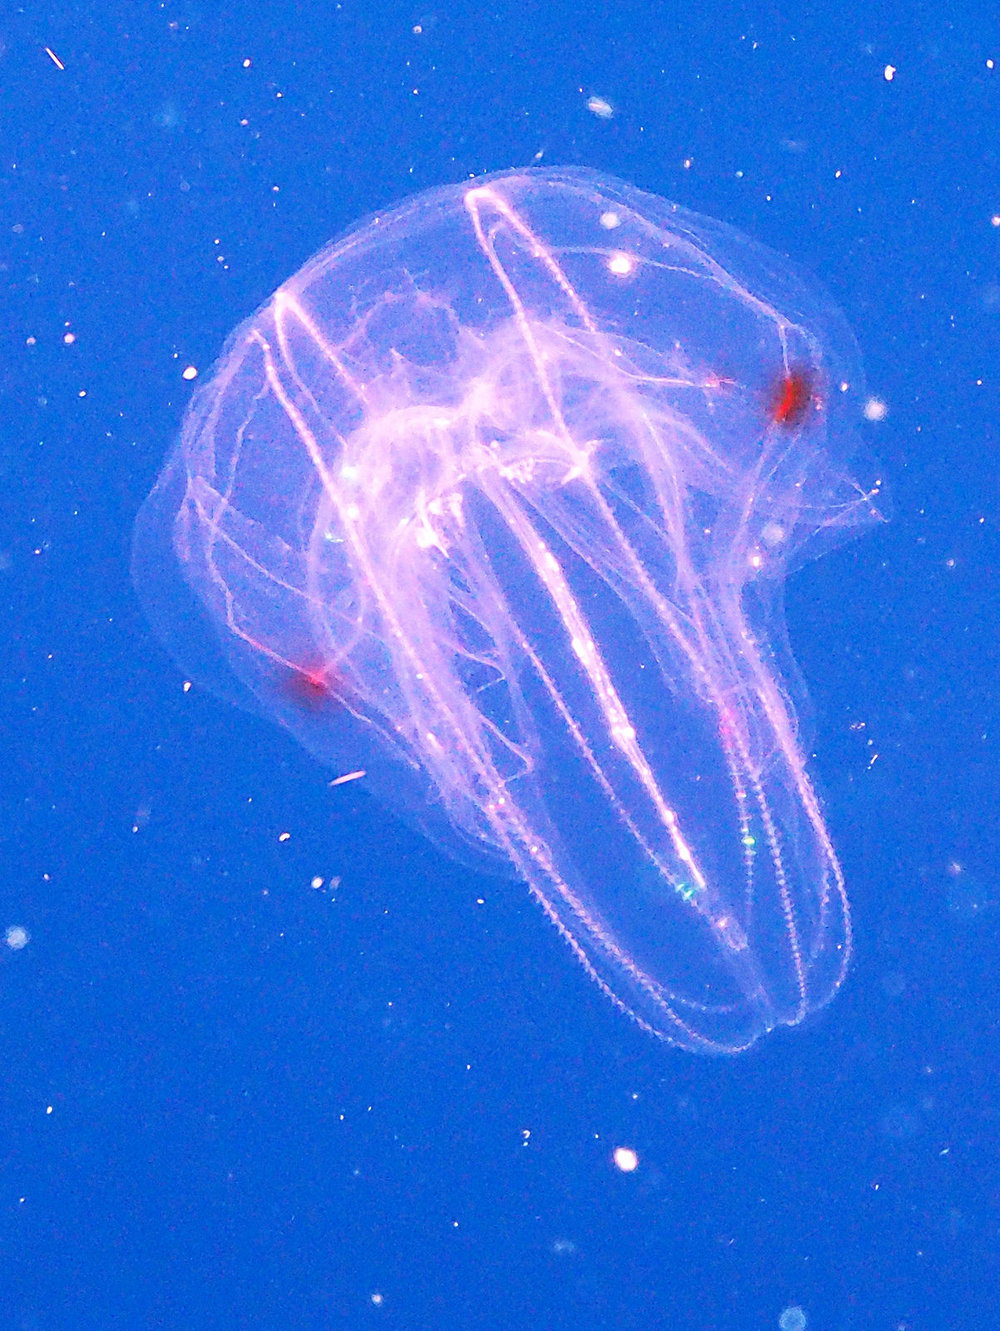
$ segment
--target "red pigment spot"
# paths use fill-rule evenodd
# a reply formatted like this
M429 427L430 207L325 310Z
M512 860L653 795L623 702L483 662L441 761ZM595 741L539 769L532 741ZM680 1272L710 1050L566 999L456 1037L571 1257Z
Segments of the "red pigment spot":
M282 692L294 703L306 710L313 710L324 706L330 699L335 697L335 690L328 669L324 667L296 667L282 681L280 687Z
M816 401L815 377L812 371L792 367L773 385L768 400L768 416L775 425L791 428L801 423L807 411Z

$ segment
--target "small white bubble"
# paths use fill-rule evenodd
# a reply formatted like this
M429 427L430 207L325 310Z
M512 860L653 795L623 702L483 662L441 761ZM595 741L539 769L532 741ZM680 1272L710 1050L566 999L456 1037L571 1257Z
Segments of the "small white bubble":
M879 422L885 419L888 413L888 405L881 399L873 396L868 398L864 404L863 409L863 414L866 420L873 422Z
M778 1323L780 1331L805 1331L807 1320L804 1310L798 1306L789 1306L782 1311Z
M775 548L783 543L787 537L787 530L782 524L773 520L766 522L761 532L761 539L768 548Z
M613 1161L617 1168L622 1172L630 1173L635 1171L638 1167L638 1156L635 1150L629 1147L619 1146L613 1152Z
M631 274L634 269L635 265L634 259L630 256L620 252L613 255L610 259L608 265L611 272L618 276L627 276Z

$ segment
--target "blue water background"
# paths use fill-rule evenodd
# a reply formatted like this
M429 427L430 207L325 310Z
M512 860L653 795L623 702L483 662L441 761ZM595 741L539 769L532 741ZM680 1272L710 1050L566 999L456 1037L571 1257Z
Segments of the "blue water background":
M995 1327L998 1115L1000 501L1000 135L1000 26L995 5L817 6L546 3L109 4L99 0L0 19L0 585L4 626L0 641L0 929L26 928L27 947L0 946L0 1321L18 1331L72 1328L404 1328L408 1331L777 1327L784 1309L800 1306L813 1329ZM230 329L340 228L418 189L533 161L594 166L734 224L820 275L852 322L887 419L864 432L893 493L893 522L797 572L786 591L790 639L812 698L812 761L854 900L859 949L845 990L808 1028L774 1034L741 1058L705 1060L662 1048L626 1023L587 981L521 888L459 868L310 760L286 735L191 689L147 628L128 580L130 526L176 432L191 390L184 367L208 368ZM611 1161L618 1145L636 1150L640 1168L625 1175Z

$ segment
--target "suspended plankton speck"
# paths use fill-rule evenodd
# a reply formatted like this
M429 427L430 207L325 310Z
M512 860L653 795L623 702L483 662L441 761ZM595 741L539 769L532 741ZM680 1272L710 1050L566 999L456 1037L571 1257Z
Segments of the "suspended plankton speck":
M885 401L877 397L872 396L867 399L863 407L863 414L865 419L870 422L880 422L884 420L888 414L888 406Z
M609 119L613 117L614 113L614 109L611 103L604 98L592 94L588 99L586 104L589 111L600 119Z
M638 1156L635 1150L629 1147L620 1146L615 1148L612 1158L615 1165L621 1173L633 1173L638 1167Z

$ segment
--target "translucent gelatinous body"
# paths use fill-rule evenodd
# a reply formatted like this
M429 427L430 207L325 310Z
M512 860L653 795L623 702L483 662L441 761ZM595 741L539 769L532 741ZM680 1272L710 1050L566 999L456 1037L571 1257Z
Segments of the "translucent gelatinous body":
M721 225L592 172L522 170L430 192L360 226L316 256L233 335L138 521L135 575L153 620L193 675L235 701L276 717L320 757L346 770L365 767L369 786L459 857L523 878L591 976L622 1009L660 1037L693 1050L737 1051L777 1024L794 1024L830 998L844 976L851 936L843 879L800 748L782 646L781 587L790 561L873 520L872 499L844 476L858 375L852 340L837 312L782 260Z

